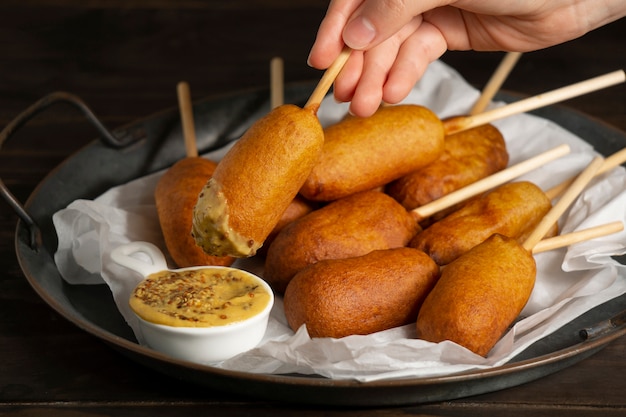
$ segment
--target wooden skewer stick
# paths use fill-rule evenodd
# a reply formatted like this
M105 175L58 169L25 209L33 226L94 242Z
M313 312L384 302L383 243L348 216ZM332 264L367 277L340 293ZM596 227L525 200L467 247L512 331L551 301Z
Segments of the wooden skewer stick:
M177 88L177 92L180 112L182 123L186 152L187 157L197 157L198 155L194 123L192 102L190 96L190 91L188 83L183 81L178 83Z
M311 95L304 107L307 108L313 106L319 106L321 102L332 85L337 76L347 61L352 51L349 47L345 47L340 54L335 60L331 66L326 70L317 86Z
M622 221L617 221L577 231L541 240L532 249L532 253L535 254L560 248L601 237L620 232L624 230L624 225Z
M274 57L270 62L270 84L271 106L272 109L284 104L284 64L282 58L278 57Z
M626 162L626 147L610 156L605 159L603 164L596 174L598 176ZM574 177L564 181L545 192L549 199L553 199L557 197L565 191L572 183L576 179L575 175Z
M563 144L527 160L514 165L448 194L436 200L412 210L419 218L426 218L437 212L450 207L465 200L502 184L541 166L570 152L570 148L568 144Z
M522 54L521 52L508 52L504 57L487 83L480 96L472 108L469 114L471 116L482 113L500 88L518 61Z
M522 113L543 107L620 83L626 81L626 74L623 70L619 70L597 77L593 78L548 92L525 99L479 114L472 116L464 116L452 118L444 121L444 128L447 135L460 132L466 130L489 123L513 115Z
M602 157L596 157L576 179L565 192L559 200L543 218L523 244L523 247L530 252L534 247L545 235L553 226L557 222L559 218L583 190L603 164L604 160Z

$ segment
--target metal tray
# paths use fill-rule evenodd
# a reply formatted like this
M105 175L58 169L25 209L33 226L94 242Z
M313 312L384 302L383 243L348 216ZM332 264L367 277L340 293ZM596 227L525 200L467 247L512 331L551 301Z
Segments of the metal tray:
M498 390L526 383L575 364L600 350L613 340L626 334L626 326L613 326L595 337L583 339L580 330L607 320L626 309L626 296L621 296L596 308L549 336L537 342L508 364L491 369L471 371L453 375L415 379L387 380L365 383L347 380L333 380L315 376L254 374L223 370L176 360L137 344L132 332L119 313L106 285L68 285L60 275L52 258L58 244L51 216L77 198L94 198L114 186L166 167L185 156L178 110L170 109L123 127L112 134L116 137L124 136L129 138L121 143L109 137L103 126L98 128L102 136L68 158L41 182L23 206L14 200L13 204L21 218L17 226L15 240L16 255L27 280L46 303L68 320L139 363L173 377L215 389L248 394L253 397L294 403L342 406L383 406L413 404L454 399ZM235 139L255 120L269 110L269 92L266 88L210 98L194 104L199 151L204 152L218 148ZM610 154L626 146L626 134L591 118L561 106L551 106L533 113L555 122L591 143L601 154ZM303 83L285 86L285 101L302 105L313 90L314 84ZM4 130L0 143L35 114L56 100L46 99L26 111L26 115ZM92 115L86 106L76 98L63 96L61 100L70 100L91 119ZM499 95L499 99L509 101L520 97L511 93Z

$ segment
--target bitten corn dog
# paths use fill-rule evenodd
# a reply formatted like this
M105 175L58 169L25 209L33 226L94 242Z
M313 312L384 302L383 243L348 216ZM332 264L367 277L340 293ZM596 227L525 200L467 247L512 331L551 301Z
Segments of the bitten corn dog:
M252 125L239 141L230 149L218 165L214 174L199 195L194 211L192 232L197 244L207 253L222 256L248 257L254 255L277 224L285 210L293 200L313 167L319 159L324 141L323 131L317 116L319 104L348 58L350 51L347 47L325 73L304 108L288 104L279 106Z
M300 108L294 105L284 105L275 109L254 124L220 161L213 176L199 195L194 211L193 234L198 245L208 253L223 256L245 257L254 255L279 220L282 214L294 198L319 156L324 139L322 130L314 109Z

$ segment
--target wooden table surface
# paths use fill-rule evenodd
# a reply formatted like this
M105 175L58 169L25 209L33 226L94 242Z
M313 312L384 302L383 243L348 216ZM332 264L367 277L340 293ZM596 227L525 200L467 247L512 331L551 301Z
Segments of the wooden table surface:
M307 67L305 61L326 6L326 1L254 0L205 1L195 0L94 0L11 0L0 3L0 123L2 127L36 100L53 91L67 91L79 95L108 126L117 127L176 105L175 86L180 79L190 82L193 99L268 85L270 60L274 56L284 57L286 82L319 80L320 72ZM487 394L445 402L390 408L365 409L297 406L211 390L159 374L123 356L98 339L74 326L54 311L30 288L15 257L14 239L17 216L4 202L0 202L0 319L0 416L65 416L266 415L359 415L374 416L407 415L473 416L527 415L538 416L626 415L626 338L618 339L593 356L569 368L527 384ZM567 44L524 55L503 88L531 95L626 67L626 21L621 20ZM49 171L97 135L78 113L60 105L39 116L3 146L0 152L0 177L22 202ZM566 105L626 131L626 91L623 85L568 101ZM502 56L498 53L450 52L442 58L475 85L483 86Z

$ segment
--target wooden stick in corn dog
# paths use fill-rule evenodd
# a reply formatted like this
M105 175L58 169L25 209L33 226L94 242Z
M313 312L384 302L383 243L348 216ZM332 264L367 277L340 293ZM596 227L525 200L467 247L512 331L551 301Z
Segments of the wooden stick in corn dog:
M426 218L436 213L479 194L494 188L541 166L570 152L570 147L566 144L562 144L536 156L528 159L460 189L423 206L417 207L411 211L420 219Z
M278 107L284 104L284 64L282 58L278 57L273 57L270 62L270 88L271 108L273 109Z
M543 239L536 243L532 249L532 253L535 254L557 249L579 243L620 232L624 230L624 225L622 221L616 221L593 227L548 238Z
M600 175L607 172L616 167L626 162L626 148L621 150L606 158L602 166L598 171L596 175ZM571 184L575 180L576 176L568 179L546 191L546 195L551 199L553 199L557 197L565 191Z
M198 155L196 136L195 129L195 124L193 116L193 108L191 100L190 88L187 82L180 82L177 86L177 94L182 125L183 135L187 157L197 157Z
M444 121L444 125L446 134L458 132L498 120L512 115L532 111L553 104L618 84L623 83L626 79L626 73L622 70L618 70L613 72L560 88L503 106L495 109L471 116L462 116L449 119Z

